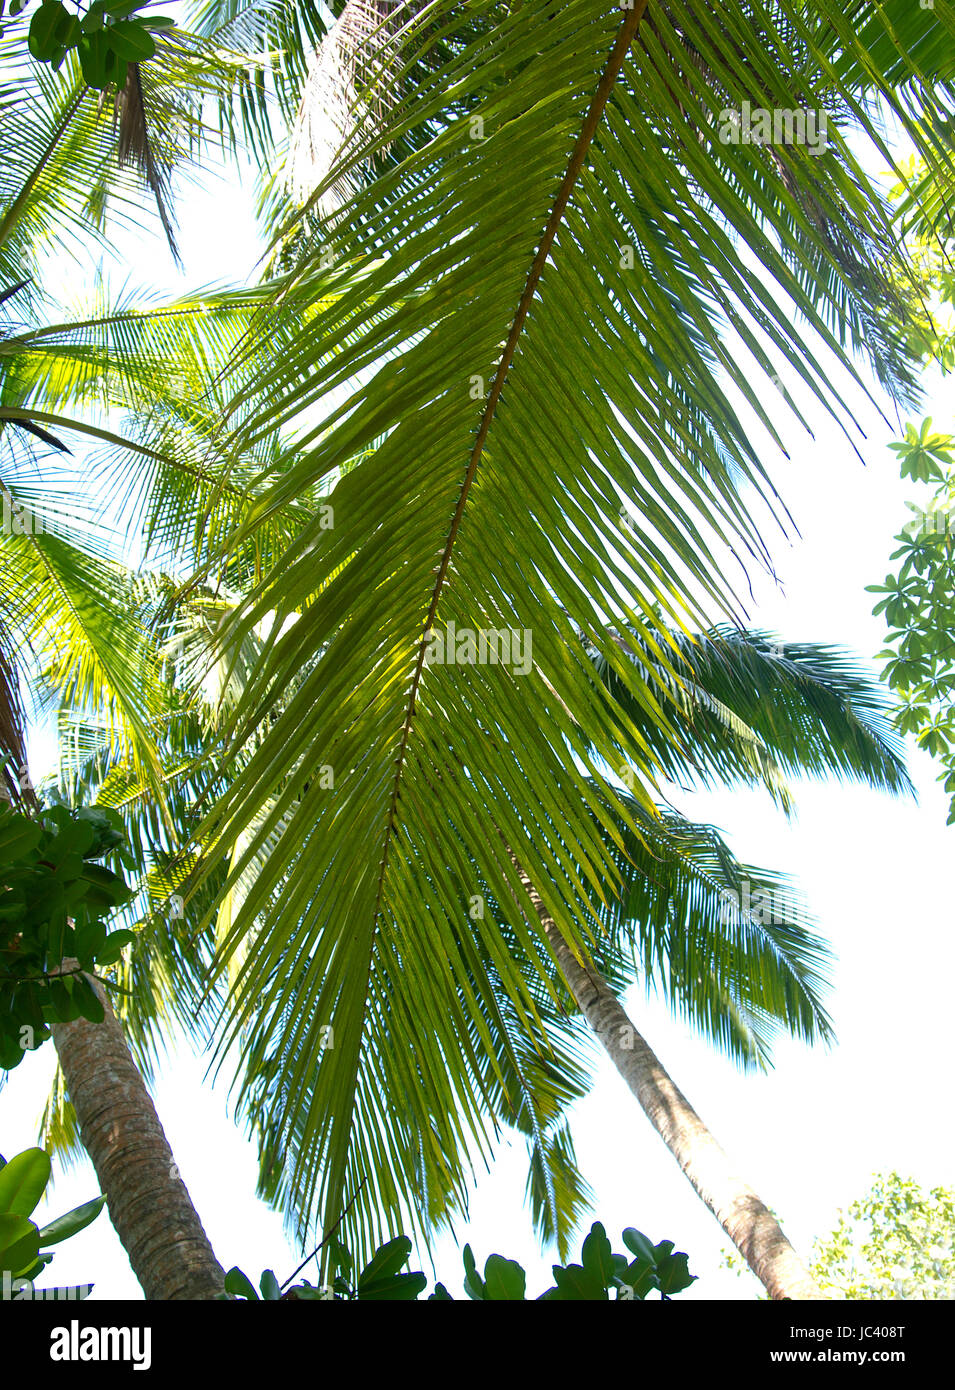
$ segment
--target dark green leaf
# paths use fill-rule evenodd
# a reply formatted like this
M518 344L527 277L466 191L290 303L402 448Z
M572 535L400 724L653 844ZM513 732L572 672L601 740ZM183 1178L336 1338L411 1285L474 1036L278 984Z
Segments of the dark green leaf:
M376 1280L388 1277L396 1273L404 1266L411 1254L412 1242L406 1237L402 1236L394 1239L381 1246L359 1276L358 1289L360 1294L362 1288Z
M484 1273L484 1298L490 1301L524 1301L526 1289L526 1275L524 1269L517 1263L493 1253L486 1261Z
M226 1293L252 1301L259 1301L259 1296L248 1277L237 1267L233 1267L227 1272L224 1282L224 1288Z
M120 58L128 62L141 62L152 58L155 53L155 42L151 35L140 21L124 19L109 26L106 31L111 47Z
M427 1285L427 1278L422 1272L412 1272L378 1279L359 1286L357 1297L362 1301L414 1301Z
M57 46L56 32L62 23L71 19L69 12L58 0L51 0L51 3L44 3L35 13L31 21L28 36L28 46L32 55L39 60L47 60L52 54Z

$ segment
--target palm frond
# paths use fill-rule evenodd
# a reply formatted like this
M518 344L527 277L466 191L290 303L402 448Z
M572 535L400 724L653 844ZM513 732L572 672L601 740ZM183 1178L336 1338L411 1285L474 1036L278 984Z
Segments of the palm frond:
M672 1008L741 1066L767 1066L775 1039L784 1030L808 1042L832 1040L831 1022L823 1003L832 955L794 884L784 874L739 863L715 828L696 824L673 812L662 809L658 818L646 824L639 840L628 834L618 862L623 885L611 910L604 917L610 936L596 943L596 958L600 967L622 949L630 950L648 989L658 990Z
M26 744L26 716L19 687L19 680L11 637L3 621L2 603L0 606L0 794L13 801L33 799L32 786L29 780Z
M335 268L367 269L247 384L233 446L241 454L282 431L286 457L211 565L246 543L284 507L332 480L333 530L308 520L220 634L228 645L266 621L270 634L231 727L233 754L268 729L202 827L214 864L249 836L229 880L262 863L222 952L222 965L254 923L258 947L238 971L223 1047L243 1036L243 1063L269 1078L250 1103L287 1165L287 1184L301 1212L317 1198L328 1223L366 1178L349 1220L368 1233L420 1176L420 1145L448 1188L464 1183L468 1145L484 1143L490 1069L502 1076L505 1058L476 1056L466 1019L494 1015L488 983L462 970L460 942L473 969L479 935L523 1028L540 1027L535 995L504 948L499 922L469 923L458 835L463 825L491 897L507 904L520 883L498 853L501 834L521 863L539 866L546 909L581 953L620 886L621 824L640 836L633 805L654 816L653 781L665 773L647 728L679 740L670 691L679 653L670 628L704 628L737 610L725 556L766 558L750 505L775 489L728 394L731 390L778 439L760 384L781 359L827 410L849 423L819 354L824 343L859 381L850 349L865 353L893 391L912 392L915 370L883 307L895 301L887 272L896 246L886 208L835 119L826 152L719 142L716 121L727 104L816 107L830 88L827 61L796 3L765 8L734 0L716 14L680 3L612 14L591 1L458 6L434 0L410 35L450 34L443 59L373 135L358 127L326 182L343 179L387 148L391 163L304 243L306 274L330 246ZM581 631L637 701L639 720L595 681ZM531 970L548 974L553 960L534 919L512 923ZM516 636L509 660L472 660L453 637ZM624 623L656 658L645 678L613 638ZM621 797L600 769L633 768L633 801ZM408 1029L409 1055L392 1056L384 1043L395 1019ZM383 1100L382 1075L410 1107L399 1123ZM812 192L812 209L778 176L778 160ZM258 851L281 823L283 854L265 859ZM437 659L436 634L452 642L454 664ZM861 107L851 117L864 134L877 135ZM401 72L421 71L412 41ZM617 520L624 502L636 520L623 532ZM323 1053L319 1028L328 1026L337 1044ZM384 440L344 477L341 466ZM405 135L435 132L409 150Z
M890 706L883 689L850 653L826 645L784 642L770 633L724 626L696 634L673 633L669 669L665 671L639 639L628 633L617 633L619 645L647 680L666 690L666 701L681 732L679 741L666 740L648 722L644 731L669 779L705 785L762 784L787 812L793 807L788 779L799 776L857 781L896 794L915 794L906 770L902 743L892 726ZM643 717L637 701L600 653L592 649L596 673L636 722Z
M276 110L282 124L289 125L295 113L312 54L325 35L329 17L341 8L341 0L326 5L317 0L197 0L188 14L187 27L205 40L246 57L245 68L238 68L232 102L220 105L220 119L229 120L237 100L242 128L253 149L265 155L270 149Z
M286 182L295 201L305 203L316 188L323 184L335 165L337 153L361 120L378 130L400 97L382 80L381 67L390 60L394 65L400 61L402 20L420 11L421 3L404 4L402 0L347 0L342 12L311 58L292 134L286 168ZM339 205L351 190L349 185L332 190ZM366 106L364 93L375 93L370 110Z

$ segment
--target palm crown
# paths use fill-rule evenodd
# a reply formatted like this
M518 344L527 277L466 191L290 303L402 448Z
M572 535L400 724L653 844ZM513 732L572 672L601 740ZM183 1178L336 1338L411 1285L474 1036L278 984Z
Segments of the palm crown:
M854 776L897 791L906 781L877 696L840 655L712 628L740 617L730 567L768 562L754 499L786 517L746 413L778 443L787 395L759 384L792 375L850 429L820 349L855 376L854 349L900 399L914 395L914 368L896 324L901 302L890 213L844 137L851 125L881 145L870 102L889 99L929 162L946 158L936 130L911 119L930 86L931 58L897 17L860 3L824 19L794 0L763 7L734 0L718 14L680 2L616 11L588 0L459 6L438 0L401 12L363 101L377 118L357 120L308 208L284 228L291 268L258 293L219 301L213 333L194 305L175 320L114 316L146 349L59 328L49 340L71 362L46 375L77 396L116 365L124 388L164 403L132 445L127 476L147 480L152 537L183 539L196 570L189 596L232 590L210 637L223 688L239 688L215 722L215 771L196 777L211 722L190 705L168 720L169 679L136 676L154 657L141 622L105 631L88 660L58 669L73 705L111 700L154 784L126 800L144 818L171 756L196 783L165 812L170 856L188 840L175 817L196 799L205 815L188 837L190 910L219 927L214 973L233 965L219 1047L240 1046L244 1105L283 1173L264 1180L300 1221L317 1208L328 1225L371 1173L348 1219L367 1237L419 1193L424 1223L454 1209L490 1114L528 1125L539 1168L562 1107L540 1082L515 1088L562 1031L553 949L525 881L579 959L604 951L609 972L624 968L615 943L639 930L640 952L681 1006L741 1059L763 1057L775 1023L824 1037L819 946L799 913L784 933L721 910L745 875L716 837L660 811L660 781L687 774L766 783L785 805L792 771ZM833 135L825 151L718 139L720 113L744 106L829 110ZM531 665L428 663L431 636L456 631L531 634ZM174 342L189 371L215 387L204 410L161 388L157 366ZM63 421L24 395L14 376L4 419L45 429ZM35 153L39 170L72 130L68 94ZM106 568L76 579L115 620L121 593L104 594ZM21 218L42 182L28 171L5 216ZM154 868L157 835L143 837L143 866ZM566 1162L551 1173L577 1201ZM475 893L486 903L481 920L465 910Z

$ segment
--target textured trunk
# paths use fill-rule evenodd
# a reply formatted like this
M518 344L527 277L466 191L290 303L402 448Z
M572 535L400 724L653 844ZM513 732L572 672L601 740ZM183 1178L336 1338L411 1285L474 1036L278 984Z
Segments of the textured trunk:
M706 1204L773 1299L820 1299L824 1297L770 1211L734 1168L730 1160L642 1038L605 980L592 968L583 967L549 914L531 881L511 856L554 950L569 987L586 1020L702 1201Z
M210 1300L223 1290L224 1276L181 1179L149 1093L129 1051L124 1034L100 983L91 981L106 1010L103 1023L94 1024L82 1019L53 1026L53 1037L85 1147L106 1197L109 1215L148 1300ZM76 961L63 961L63 969L75 968Z

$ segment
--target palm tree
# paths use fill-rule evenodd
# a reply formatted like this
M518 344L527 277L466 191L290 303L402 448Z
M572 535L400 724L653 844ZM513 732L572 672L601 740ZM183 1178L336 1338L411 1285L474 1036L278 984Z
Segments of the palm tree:
M534 991L503 947L499 923L464 921L453 884L462 832L495 902L521 901L526 920L513 925L533 971L550 976L556 953L500 836L533 879L546 914L579 960L620 880L618 818L637 835L636 816L603 769L630 768L635 805L653 817L662 742L680 739L668 696L680 664L672 630L703 630L741 608L730 574L737 561L769 564L753 515L757 495L786 517L736 406L740 399L778 440L762 378L790 372L851 428L816 346L824 341L851 373L856 348L899 396L912 391L914 367L885 315L894 245L887 208L842 136L851 125L878 140L854 79L831 60L837 40L908 120L920 83L875 6L817 24L798 4L732 5L718 17L681 3L610 14L586 0L463 8L441 0L406 25L397 81L428 71L374 129L359 125L326 180L354 189L330 215L296 225L296 269L285 280L290 303L301 271L366 278L333 298L236 399L247 414L222 446L224 457L284 435L254 507L202 564L222 565L280 511L325 483L335 527L308 522L256 582L218 636L233 649L268 616L272 632L228 725L227 758L259 741L201 826L201 883L231 860L229 883L253 878L221 952L225 961L256 933L237 970L221 1047L237 1041L253 1071L268 1064L271 1083L251 1099L281 1158L296 1208L337 1220L348 1192L373 1173L348 1215L356 1241L427 1171L465 1180L464 1136L481 1135L487 1085L467 1038L468 1019L495 1016L497 985L462 968L485 948L518 1018L536 1023ZM719 140L719 113L742 105L829 110L828 150ZM532 667L428 662L434 632L531 634ZM584 633L642 713L640 721L597 681L577 634ZM654 660L641 668L612 636L625 624ZM396 1008L408 1029L403 1055L392 1058L384 1042ZM404 1092L410 1119L396 1125L390 1098ZM801 326L780 305L786 295L798 306ZM923 149L936 137L909 122ZM912 80L896 100L900 65ZM280 829L282 854L266 853Z
M515 864L576 1004L697 1190L774 1297L819 1296L772 1214L740 1177L625 1014L605 974L621 988L634 976L625 963L625 945L642 955L642 971L708 1036L746 1066L769 1059L774 1030L781 1026L810 1040L830 1037L829 1021L819 1001L825 950L790 890L784 919L777 918L784 879L739 864L714 830L693 825L665 807L652 819L630 802L639 837L618 820L621 847L616 858L624 887L586 964L580 963L545 908L533 880ZM722 630L681 642L680 680L669 689L681 745L659 745L670 776L712 783L762 784L784 808L792 805L785 776L794 772L851 777L894 791L910 789L879 695L850 661L831 649L774 642L765 635ZM523 1029L485 948L480 969L498 988L497 1013L472 1035L474 1056L488 1042L484 1084L493 1114L527 1134L532 1149L529 1190L539 1230L565 1247L589 1193L575 1163L563 1111L587 1085L573 1020L559 1000L561 980L534 995L542 1026L515 1047ZM148 979L161 961L160 975L182 979L189 952L170 953L170 938L150 934L148 950L123 978L135 1037L142 1048L156 1019ZM121 808L130 819L133 842L141 846L155 835L134 829L147 791L119 760L99 757L82 770L82 799ZM261 1131L262 1193L296 1214L300 1198L282 1173L280 1135ZM507 932L506 949L532 986L534 973L519 935L509 930L462 832L459 848L492 918ZM426 1224L451 1218L458 1193L445 1190L446 1174L420 1170L417 1177ZM185 794L197 763L210 758L209 725L191 763L177 746L170 764ZM245 1084L251 1094L274 1083L274 1067L260 1056L251 1060ZM393 1016L387 1050L400 1056L407 1048L402 1015ZM152 865L152 891L160 897L183 876ZM60 1104L48 1112L53 1134L70 1133L68 1111ZM473 989L477 977L460 934L456 945ZM403 1111L401 1086L387 1100L394 1121ZM648 653L620 638L632 661L650 662ZM191 968L194 989L209 959L203 955ZM613 688L617 678L597 659L596 672ZM188 664L201 671L204 662L192 651ZM281 833L270 847L271 855L283 852ZM773 903L772 917L761 914L760 902ZM240 900L256 875L238 884Z
M823 1297L810 1273L785 1236L775 1216L743 1178L637 1030L614 993L592 965L582 965L547 912L530 879L521 870L521 881L553 946L563 976L568 982L575 1002L650 1121L676 1159L689 1181L773 1298L810 1299Z
M109 1215L147 1299L174 1300L214 1299L222 1292L225 1277L179 1173L150 1096L102 983L92 982L105 1012L98 1024L84 1019L53 1025L53 1037L81 1140L107 1198Z
M150 584L118 561L119 541L88 501L88 481L78 470L52 469L37 449L67 456L76 437L153 463L164 462L160 438L147 439L135 425L119 434L91 411L186 412L198 434L214 404L190 396L206 386L210 360L231 350L272 299L269 289L226 298L209 295L146 311L92 294L89 312L44 323L52 304L42 291L43 246L97 237L96 204L130 212L136 184L124 164L146 166L167 233L170 219L162 200L166 169L190 123L184 101L198 85L194 62L189 82L170 83L169 73L135 83L140 109L131 137L125 97L117 131L69 62L60 75L31 71L16 41L5 39L0 102L0 131L7 154L0 180L0 419L2 526L0 530L0 794L37 808L27 763L20 681L29 679L37 703L84 710L89 725L120 739L124 753L151 787L160 819L165 812L154 725L163 708L158 657L137 612ZM81 1020L54 1028L54 1039L78 1127L108 1199L109 1210L148 1297L214 1297L224 1278L174 1164L145 1084L99 982L93 982L106 1016L100 1025Z
M547 978L555 955L516 868L498 855L502 827L519 864L533 864L547 917L579 956L619 876L619 817L636 834L637 816L605 777L587 778L579 763L633 769L636 807L651 816L659 757L619 700L602 697L575 634L591 634L657 734L677 735L663 709L676 655L666 628L735 604L720 568L724 545L766 557L746 505L744 480L773 492L716 372L721 367L768 424L748 372L726 352L725 322L741 331L761 370L773 364L750 322L834 410L836 405L810 345L779 308L769 285L790 294L821 337L873 347L881 373L905 387L906 358L879 327L878 296L888 291L865 259L890 247L884 209L842 144L816 163L798 149L763 151L700 140L728 100L812 102L831 36L813 31L796 5L753 17L742 4L718 27L680 7L624 14L621 27L579 0L555 14L535 4L462 16L439 3L428 21L450 20L454 37L405 111L346 150L336 178L381 157L391 165L310 241L284 290L289 303L321 272L336 291L234 397L242 414L219 456L246 458L271 441L254 505L202 544L201 561L227 573L236 555L264 555L254 589L220 637L235 652L266 615L278 614L232 720L221 768L252 748L201 830L206 889L231 857L230 888L259 868L223 947L225 959L258 934L237 973L227 1041L245 1033L244 1055L270 1082L255 1099L262 1128L290 1153L290 1189L306 1211L321 1170L325 1219L339 1215L342 1189L374 1173L351 1217L367 1231L423 1167L459 1183L465 1134L481 1135L487 1083L465 1029L499 1009L488 971L469 981L480 944L519 1019L537 1017L533 986L514 966L493 923L462 924L447 879L462 829L498 902L518 893L531 923L515 929L534 974ZM438 621L532 632L533 674L426 666L427 634ZM276 520L363 455L333 491L334 529L306 520L276 552ZM624 618L658 659L654 672L637 671L608 634ZM411 1068L382 1049L399 982L401 1017L417 1056ZM176 518L205 519L209 496L189 502L179 477ZM614 523L623 497L639 508L640 522L623 537ZM378 1090L365 1081L368 1052L395 1085ZM335 390L384 359L343 405ZM328 1054L309 1026L317 1019L342 1042ZM751 279L740 245L760 255L768 279ZM156 464L161 517L174 468ZM394 1123L386 1098L404 1091L408 1117ZM403 145L404 125L429 134L420 149ZM850 50L860 46L842 15L833 24ZM335 769L335 796L313 774L327 764ZM501 177L519 167L524 181L501 196ZM439 785L448 799L447 824L432 796ZM319 424L312 410L323 398L334 403ZM282 855L264 853L281 829ZM811 206L792 194L811 184Z
M691 643L681 638L681 680L670 689L680 719L681 745L661 746L658 754L671 777L762 785L787 811L791 805L786 774L850 777L892 792L912 792L888 710L867 676L832 649L778 643L764 634L717 630ZM791 901L780 914L779 886L768 883L765 875L737 876L719 915L739 915L742 930L756 903L760 928L766 933L765 907L771 903L768 948L796 969L791 974L777 957L766 976L767 957L737 966L731 981L714 978L714 965L733 937L725 928L703 934L685 894L675 890L669 857L687 828L670 829L669 844L662 848L652 826L645 826L643 843L630 839L619 863L626 888L612 924L618 937L627 917L628 935L657 941L656 950L644 948L645 974L682 968L675 996L686 1010L695 989L714 989L714 998L695 998L695 1016L730 1029L741 1018L734 992L758 979L770 990L781 988L789 997L773 1001L776 1014L807 1037L829 1037L829 1023L813 1001L819 944L794 927L799 917ZM563 975L582 1014L691 1183L774 1298L822 1297L770 1210L742 1178L640 1034L592 959L581 962L546 910L534 883L515 861L524 888L554 949ZM757 1036L748 1055L733 1038L729 1046L743 1061L762 1056ZM624 642L625 649L642 665L650 660L648 652ZM598 657L598 669L612 687L620 682ZM622 688L617 694L639 719L639 711ZM725 846L714 864L725 869ZM751 998L741 1014L753 1018Z

